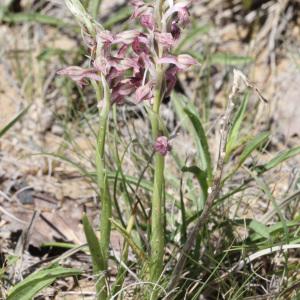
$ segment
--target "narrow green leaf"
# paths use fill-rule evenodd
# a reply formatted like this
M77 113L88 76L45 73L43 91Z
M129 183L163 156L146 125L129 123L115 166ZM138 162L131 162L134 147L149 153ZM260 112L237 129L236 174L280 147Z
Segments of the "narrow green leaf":
M103 257L98 239L86 215L84 215L82 220L86 239L88 244L92 259L93 270L94 274L98 274L99 272L104 270Z
M202 125L200 118L195 107L188 100L185 96L177 93L172 93L172 102L183 127L191 134L195 142L197 147L197 151L200 162L200 167L202 171L206 172L207 176L208 184L212 181L212 166L209 148L205 132Z
M262 132L253 138L251 141L246 144L245 148L241 154L239 160L238 166L241 166L245 161L251 154L254 150L261 146L262 144L266 142L269 137L269 133L267 132Z
M259 166L258 166L254 169L256 170L258 174L260 174L274 168L275 167L281 163L299 154L300 154L300 146L299 146L292 149L286 150L280 153L267 163L263 165Z
M7 13L2 17L2 21L9 23L14 23L14 24L30 22L34 22L42 24L47 25L58 27L64 27L62 26L70 25L61 19L50 16L49 16L34 12L25 13L21 12L22 13Z
M208 61L213 65L224 65L231 66L244 65L249 63L253 61L253 58L248 56L241 56L233 55L226 53L219 53L221 52L214 53L209 55L211 56L205 56L202 54L196 51L192 50L188 50L187 53L193 56L200 63L204 63L202 62Z
M203 127L199 116L192 110L190 106L187 106L184 110L184 111L188 117L192 124L196 133L196 141L198 150L198 154L200 159L201 164L201 168L205 173L206 171L208 183L210 183L212 179L212 169L211 160L208 143L205 132Z
M247 107L249 97L249 93L247 93L244 98L233 120L231 128L229 134L226 146L226 159L228 159L232 151L236 146L238 143L238 139L242 122L244 118L246 109Z
M17 122L26 114L29 109L31 105L29 105L15 116L4 128L0 129L0 138Z
M54 282L58 278L80 275L82 271L78 269L65 268L58 266L59 267L54 267L42 270L34 273L30 275L16 285L10 290L8 295L7 300L32 300L37 293Z
M254 232L267 239L271 238L270 237L269 231L268 227L264 225L265 224L259 222L255 220L252 220L249 225L248 227L254 231Z
M233 55L229 53L224 53L218 52L211 55L211 63L213 64L226 65L231 66L244 65L252 62L253 60L253 58L249 56L245 56Z
M144 261L146 256L143 250L135 243L130 235L123 226L111 218L110 220L111 222L115 227L122 235L126 241L135 253L141 260L142 261Z
M207 173L196 166L192 166L188 167L186 166L182 168L183 173L184 172L189 172L193 174L194 174L198 181L201 187L203 192L204 192L205 198L207 197L208 186L207 181Z
M226 176L224 178L222 181L223 184L226 180L228 180L232 175L236 174L235 173L241 166L245 161L251 154L254 150L261 146L262 144L266 142L269 136L269 133L267 132L262 132L256 136L251 140L247 143L244 149L239 158L239 162L237 164L230 173Z

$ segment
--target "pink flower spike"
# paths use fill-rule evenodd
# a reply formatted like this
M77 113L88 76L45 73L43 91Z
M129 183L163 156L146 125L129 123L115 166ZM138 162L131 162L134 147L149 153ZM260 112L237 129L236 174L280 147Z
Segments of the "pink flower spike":
M93 68L86 69L76 66L72 66L65 68L58 71L57 72L58 75L67 76L71 78L74 81L81 87L88 84L89 83L85 80L88 79L86 78L98 81L102 79L101 78L99 74L97 74L97 70Z
M163 156L165 156L171 149L171 145L170 145L168 140L167 137L163 136L161 136L157 138L154 144L154 150L159 153Z
M155 23L153 15L149 14L142 14L140 17L140 22L142 26L152 31L154 30L154 27Z

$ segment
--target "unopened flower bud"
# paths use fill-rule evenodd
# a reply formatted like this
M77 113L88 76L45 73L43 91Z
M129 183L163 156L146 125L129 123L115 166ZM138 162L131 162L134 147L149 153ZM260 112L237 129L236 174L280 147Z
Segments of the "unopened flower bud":
M171 150L171 145L170 145L168 140L166 136L161 136L157 138L154 145L154 150L164 156Z

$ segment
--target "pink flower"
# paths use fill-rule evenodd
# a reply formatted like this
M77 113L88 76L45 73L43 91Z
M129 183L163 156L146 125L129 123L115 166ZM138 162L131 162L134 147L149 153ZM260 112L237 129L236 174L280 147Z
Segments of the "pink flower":
M186 6L183 7L178 10L178 22L181 26L185 27L189 22L189 19L190 15L188 10Z
M74 81L81 87L88 84L88 83L86 79L98 80L97 81L101 80L101 78L96 69L94 68L85 69L77 66L72 66L65 68L58 71L57 72L58 75L67 76L71 78Z
M112 87L112 100L111 98L112 103L116 103L118 105L122 105L125 101L125 97L128 96L133 93L135 89L133 85L130 80L131 79L124 79L116 84L116 85Z
M177 66L172 66L168 68L165 73L166 83L166 91L165 95L166 97L170 95L176 84L177 79L176 76L176 75L179 70Z
M170 32L172 35L172 36L174 39L175 40L179 39L181 31L180 30L179 25L178 27L177 22L173 21L171 25Z
M187 54L181 54L177 56L178 57L172 55L166 56L159 59L158 58L158 63L163 64L173 64L177 66L180 70L185 70L189 68L189 67L193 65L198 64L197 60L194 59L194 58Z
M146 53L148 54L149 53L148 44L148 40L145 36L141 34L141 35L135 38L131 46L132 46L133 51L137 54Z
M157 138L154 144L154 150L164 156L171 150L171 145L170 145L168 140L167 137L163 136L161 136Z
M137 89L135 93L136 99L137 102L139 103L145 100L148 100L152 98L153 96L153 81L149 81L147 84L143 85L142 85Z
M162 33L156 32L155 35L155 37L158 43L165 48L169 49L174 45L175 41L171 33Z
M152 14L142 14L140 17L140 22L142 26L152 31L154 30L155 23L154 18Z

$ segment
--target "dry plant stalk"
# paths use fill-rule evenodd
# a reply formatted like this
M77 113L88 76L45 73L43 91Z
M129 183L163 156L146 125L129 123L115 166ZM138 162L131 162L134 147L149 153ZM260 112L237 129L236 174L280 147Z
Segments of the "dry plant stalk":
M247 77L240 71L234 68L233 73L233 83L231 91L228 97L228 101L225 113L221 120L220 139L219 151L216 169L212 185L208 191L208 196L202 212L195 225L192 229L185 244L181 250L181 253L175 267L167 290L171 293L176 287L188 258L188 254L192 248L196 239L199 230L204 226L208 219L215 200L217 199L222 187L221 181L224 167L226 150L227 139L229 134L231 121L233 117L234 105L234 98L239 92L240 83L243 82L248 87L254 90L257 94L260 100L267 102L267 100L261 93L257 87L247 79ZM170 293L167 299L173 298Z

